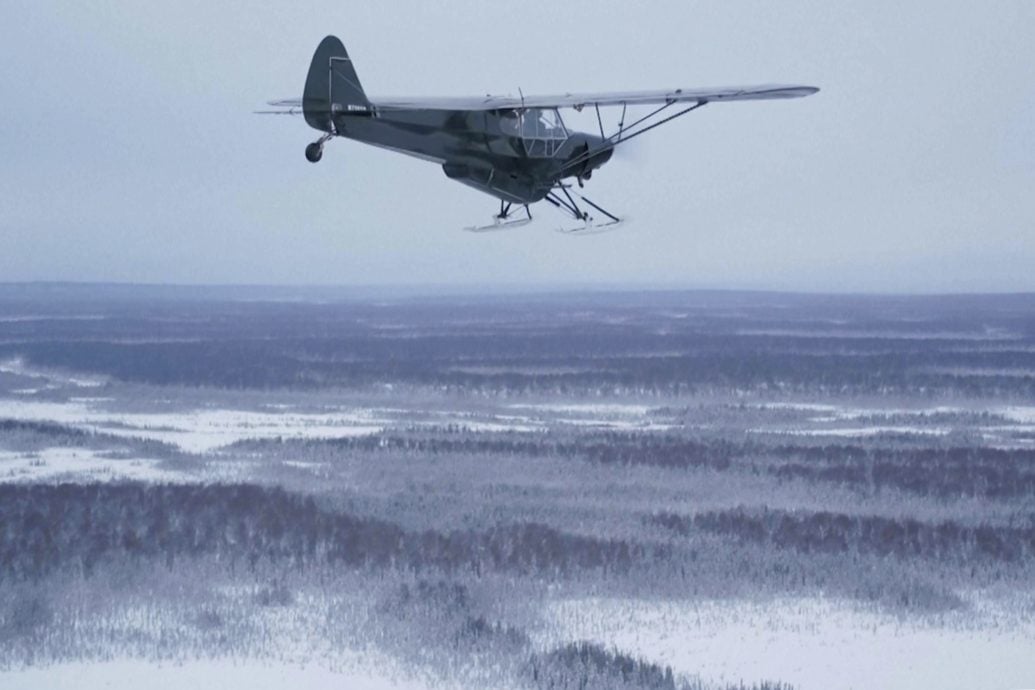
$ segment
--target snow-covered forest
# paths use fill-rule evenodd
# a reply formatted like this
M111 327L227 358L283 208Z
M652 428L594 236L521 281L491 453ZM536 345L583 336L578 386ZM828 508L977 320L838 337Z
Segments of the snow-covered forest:
M342 681L364 687L744 689L1025 687L1035 683L1035 297L878 297L689 292L385 296L330 290L9 285L0 287L0 683L5 687L166 686L219 677L224 687L333 686Z

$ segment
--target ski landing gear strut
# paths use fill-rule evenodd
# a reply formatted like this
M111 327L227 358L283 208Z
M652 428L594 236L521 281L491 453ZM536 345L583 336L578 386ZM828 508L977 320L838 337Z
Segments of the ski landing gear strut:
M544 199L581 224L575 227L558 229L560 233L584 235L604 233L616 229L624 220L614 215L581 194L577 194L580 200L606 218L599 221L579 206L568 190L570 186L562 183L557 185Z
M528 205L523 205L525 218L512 218L517 211L512 203L500 201L500 212L493 216L493 223L489 225L479 226L472 226L464 228L465 231L477 233L490 232L510 229L523 226L528 224L533 220Z

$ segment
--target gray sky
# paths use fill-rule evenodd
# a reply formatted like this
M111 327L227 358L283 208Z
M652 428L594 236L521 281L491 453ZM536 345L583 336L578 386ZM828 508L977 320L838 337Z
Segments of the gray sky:
M864 1L835 3L825 0L694 2L686 0L536 2L432 1L251 3L183 0L172 3L5 1L0 32L0 280L82 280L199 283L479 283L483 284L630 283L821 290L912 291L1035 290L1035 1ZM328 32L343 38L370 96L542 93L786 82L819 85L822 93L799 101L715 104L639 140L642 145L596 173L586 194L632 221L611 234L574 239L554 232L564 218L548 206L534 207L538 223L513 232L473 236L459 228L488 220L496 201L451 181L432 164L341 140L330 143L321 165L307 164L302 149L315 135L300 118L251 116L268 98L299 97L312 50Z

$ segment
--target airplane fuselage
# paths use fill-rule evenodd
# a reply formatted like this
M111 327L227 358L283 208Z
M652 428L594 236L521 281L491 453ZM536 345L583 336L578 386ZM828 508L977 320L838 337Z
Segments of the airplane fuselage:
M378 108L375 103L368 111L346 111L335 113L333 119L335 135L438 163L448 177L510 203L529 204L542 200L561 180L568 178L586 179L612 156L612 147L598 136L564 130L562 125L541 138L534 131L523 137L520 128L521 118L529 118L529 113L485 111L413 111Z

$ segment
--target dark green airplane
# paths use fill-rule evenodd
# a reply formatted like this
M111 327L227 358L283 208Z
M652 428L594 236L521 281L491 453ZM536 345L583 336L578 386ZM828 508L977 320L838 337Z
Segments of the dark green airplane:
M815 87L782 85L542 96L463 98L368 98L343 43L332 35L320 42L311 62L302 99L271 101L274 111L259 111L265 114L302 114L309 125L325 134L305 148L306 158L314 164L322 159L324 145L336 135L440 164L446 176L500 199L500 208L491 225L468 229L476 232L526 224L532 220L529 205L545 200L580 223L570 232L608 228L622 220L573 190L572 181L582 188L593 172L609 161L616 147L659 126L713 102L792 98L811 95L819 90ZM600 134L569 132L560 115L560 109L571 108L579 112L588 107L595 109ZM600 108L621 106L618 129L607 135ZM628 110L637 106L653 106L648 113L634 118ZM603 217L599 223L575 198ZM523 217L514 214L523 208Z

